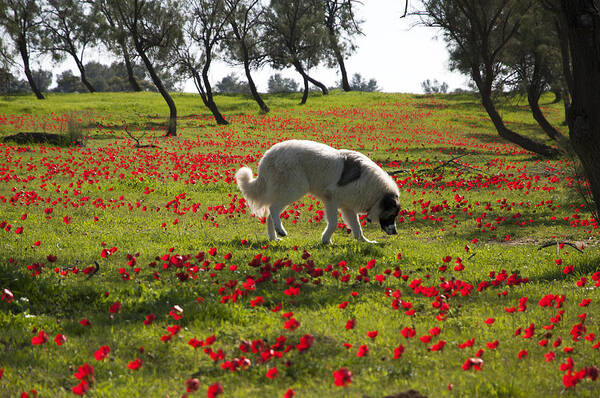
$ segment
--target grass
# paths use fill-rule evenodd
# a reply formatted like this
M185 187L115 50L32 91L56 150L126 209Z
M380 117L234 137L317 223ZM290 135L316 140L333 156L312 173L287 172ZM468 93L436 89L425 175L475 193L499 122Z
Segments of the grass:
M266 96L272 112L262 116L253 102L243 96L219 96L217 102L231 124L217 127L196 94L174 94L179 113L178 138L161 138L167 111L158 93L51 95L44 102L25 96L0 98L0 136L25 131L69 132L69 125L82 125L86 147L0 144L0 288L12 291L14 301L0 300L0 396L15 396L34 389L42 396L69 396L79 381L74 375L85 362L95 369L88 396L176 396L186 392L186 379L198 378L200 390L189 395L205 395L210 384L221 383L225 396L282 396L290 388L300 397L325 396L379 397L414 389L428 396L526 397L531 396L597 396L598 382L587 379L565 389L560 365L572 357L575 372L600 361L597 345L599 292L591 276L598 271L597 229L574 189L576 182L569 159L541 159L499 138L476 98L466 95L423 96L398 94L333 92L330 96L312 95L306 106L298 106L299 96ZM340 224L330 247L318 243L324 226L319 198L305 197L289 208L284 224L290 235L277 243L267 242L264 224L247 212L232 177L242 163L255 170L261 154L275 142L292 137L319 141L364 152L389 171L397 169L403 210L398 219L399 236L387 237L374 225L365 225L365 235L380 242L374 246L353 241ZM522 100L505 103L501 111L510 128L548 143ZM561 104L550 105L547 97L543 108L551 122L563 130ZM345 387L334 386L333 372L344 367L353 372L352 382ZM137 149L124 133L125 126L157 147ZM538 250L547 241L567 241L586 246L582 254L568 246ZM561 308L539 306L538 301L548 294L566 296ZM461 366L483 348L483 369L463 370ZM221 367L223 362L247 357L252 365L232 371ZM586 312L584 338L573 339L571 331ZM211 346L192 348L189 339L203 340L214 334L217 339ZM301 353L296 346L305 334L315 338L311 347ZM242 341L266 346L258 353L240 351ZM536 325L533 337L515 336L515 329ZM109 357L98 362L93 355L103 345L111 347ZM48 333L48 342L34 346L31 339L41 331ZM517 307L522 297L528 298L526 310L509 313L504 308ZM442 330L426 344L419 339L436 326ZM296 330L283 329L289 316L301 323ZM510 284L497 277L503 270L520 283ZM161 341L173 324L182 328L167 341ZM414 338L405 338L400 332L407 327L417 330ZM213 362L205 348L226 356ZM144 362L138 370L127 368L137 357ZM356 356L360 345L368 345L368 356ZM100 271L90 276L82 271L97 264ZM183 308L182 319L174 319L174 305ZM264 375L275 366L279 376L271 380ZM60 347L53 340L58 333L67 337ZM463 283L471 289L453 288L445 282ZM439 351L428 350L441 340L447 344ZM406 351L394 360L394 349L402 345ZM143 325L148 313L157 317L151 325ZM460 349L459 344L475 338L473 346ZM122 304L119 312L108 312L114 302ZM354 330L344 328L349 319L356 319ZM448 304L442 314L432 303ZM393 291L402 294L395 310ZM583 299L593 300L586 308L579 305ZM465 269L455 270L458 256ZM378 331L376 339L368 338L368 331ZM246 283L248 279L258 280L253 289ZM484 289L482 282L500 281ZM288 288L300 287L295 297ZM585 276L586 286L575 285ZM263 304L250 305L259 296ZM498 339L498 348L486 347ZM85 317L92 326L80 325ZM547 362L549 351L557 357Z

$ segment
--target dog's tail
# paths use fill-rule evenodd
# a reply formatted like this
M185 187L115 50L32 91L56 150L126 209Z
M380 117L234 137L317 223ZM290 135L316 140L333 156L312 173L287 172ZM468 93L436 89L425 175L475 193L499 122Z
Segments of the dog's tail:
M266 186L265 181L260 176L254 180L252 170L248 167L244 166L236 172L235 176L237 184L253 213L261 217L266 216L268 211L267 204L263 203L262 199L265 192Z

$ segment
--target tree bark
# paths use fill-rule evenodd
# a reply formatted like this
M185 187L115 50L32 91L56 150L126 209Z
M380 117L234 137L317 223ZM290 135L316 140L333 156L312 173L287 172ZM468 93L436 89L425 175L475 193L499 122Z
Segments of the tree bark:
M252 96L259 106L262 113L268 113L270 110L266 103L263 100L258 91L251 75L251 71L250 68L249 63L246 58L244 61L244 68L247 79L250 89Z
M351 87L349 83L343 55L342 55L337 42L337 38L334 32L331 27L328 29L329 33L329 39L331 47L334 53L336 59L340 68L342 89L346 92L351 91Z
M555 141L559 141L564 138L562 134L551 125L545 117L539 106L540 92L529 86L527 92L528 102L533 116L536 121L539 125L549 137Z
M308 98L309 88L308 80L305 75L302 75L303 79L304 86L303 95L301 100L300 105L302 105L306 104L307 98Z
M121 48L128 76L128 80L133 91L138 92L142 91L141 87L135 78L130 56L125 42L122 36L119 40L119 44Z
M553 157L561 153L556 149L541 143L537 142L519 134L507 128L498 112L492 99L492 81L483 81L480 71L473 67L472 72L472 76L480 92L483 105L498 133L501 137L525 149L543 156ZM491 74L486 75L491 77Z
M202 72L202 80L204 84L205 94L206 99L203 98L205 104L209 109L212 113L218 125L226 125L230 123L226 120L223 116L219 110L214 100L211 87L210 82L208 78L208 73L212 59L210 53L207 53L205 63Z
M25 38L20 38L18 42L18 46L20 54L22 58L24 66L24 71L29 84L32 90L36 96L39 100L45 99L37 85L34 79L30 68L29 59L29 55L26 42L25 43Z
M595 203L597 216L600 211L600 149L600 16L598 9L598 2L593 0L561 0L561 9L566 21L572 62L573 80L572 103L567 117L570 133L570 141L574 150L578 156L589 180L591 193Z
M77 56L72 55L80 72L80 78L82 82L86 87L90 93L92 93L96 92L96 91L89 81L87 80L84 66Z
M134 35L134 42L137 52L144 63L148 71L153 82L169 107L170 112L166 136L176 136L177 113L176 106L172 98L166 89L160 78L157 74L152 64L140 44L137 38Z

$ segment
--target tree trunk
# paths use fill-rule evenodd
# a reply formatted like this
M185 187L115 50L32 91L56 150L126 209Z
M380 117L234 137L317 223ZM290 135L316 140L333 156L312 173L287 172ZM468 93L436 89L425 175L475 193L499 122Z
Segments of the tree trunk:
M351 87L349 83L343 55L342 55L337 42L337 38L335 34L331 28L329 30L329 38L330 44L340 68L342 89L346 92L351 91Z
M128 76L128 80L133 91L138 92L142 91L140 86L135 77L131 60L129 53L127 49L126 44L123 38L119 38L119 44L121 48Z
M302 105L306 104L307 98L308 98L309 88L308 80L305 75L302 75L303 79L304 86L303 95L301 100L300 105Z
M177 112L175 104L155 70L136 37L134 36L135 47L140 57L144 63L148 71L153 82L169 107L170 112L167 131L166 132L166 136L176 136Z
M555 97L552 102L553 105L562 101L562 89L558 88L554 88L553 87L552 92L555 96Z
M472 76L480 92L482 103L494 125L499 135L509 141L525 149L543 156L553 157L559 154L558 150L542 143L537 142L519 134L507 128L496 109L491 96L492 81L483 81L481 74L477 68L472 68Z
M218 125L226 125L230 123L226 120L220 112L213 98L212 91L208 77L208 73L211 62L211 54L207 53L205 63L202 72L202 80L204 84L204 88L206 93L206 97L205 104L209 109L212 113Z
M563 135L550 124L539 107L539 101L540 95L539 91L529 85L527 92L528 102L534 118L540 126L549 137L555 141L560 141L564 138Z
M29 56L26 43L24 37L18 41L18 45L19 51L23 61L25 75L32 90L36 96L40 100L45 99L37 85L34 80L33 75L30 68L29 61Z
M313 84L320 88L323 94L324 95L328 95L329 92L326 86L322 83L311 77L307 74L306 75L306 79L309 81Z
M570 141L583 166L589 180L591 192L595 203L597 216L600 209L600 147L600 16L597 6L597 1L591 0L561 0L562 12L566 20L571 56L573 80L572 103L567 117L570 133Z
M96 91L89 81L87 79L85 74L85 70L84 66L77 56L76 56L72 54L73 57L80 72L80 77L82 82L86 87L90 93L92 93L96 92Z
M251 71L250 68L249 63L245 58L244 63L244 67L247 79L250 89L252 96L259 106L262 113L267 114L270 110L269 108L263 100L258 91L251 75Z

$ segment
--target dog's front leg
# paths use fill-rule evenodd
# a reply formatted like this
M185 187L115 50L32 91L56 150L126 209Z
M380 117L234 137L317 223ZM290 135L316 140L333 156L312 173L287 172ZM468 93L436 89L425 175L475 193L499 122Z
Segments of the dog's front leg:
M331 237L337 228L337 224L338 206L337 202L332 200L324 202L325 210L325 215L327 223L327 227L322 234L322 244L331 244Z
M344 221L350 228L352 232L355 239L369 243L378 243L375 241L371 241L366 238L363 234L357 214L353 211L349 209L342 208L342 217Z

